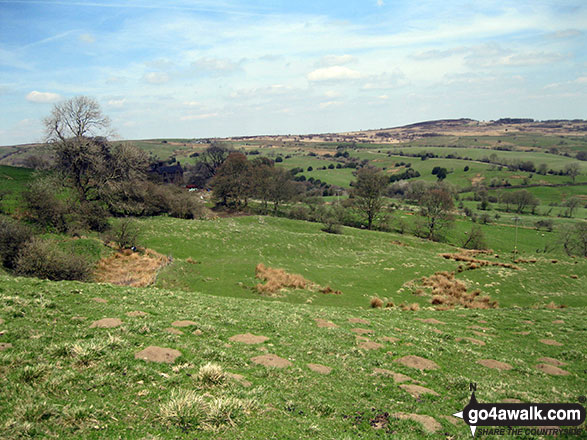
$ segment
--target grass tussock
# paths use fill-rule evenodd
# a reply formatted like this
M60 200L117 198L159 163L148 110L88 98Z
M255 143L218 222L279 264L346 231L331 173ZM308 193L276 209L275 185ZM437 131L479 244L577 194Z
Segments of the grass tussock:
M312 282L297 274L291 274L282 269L269 268L260 262L255 269L256 278L266 282L255 285L255 289L260 293L265 294L274 294L284 288L303 289L309 289L316 286Z
M470 251L463 251L459 253L444 253L440 254L443 258L447 259L451 259L456 261L469 263L468 269L474 269L485 266L494 266L508 268L516 270L520 270L520 267L514 264L480 259L474 257L479 251L474 253Z
M223 369L220 365L213 363L207 363L200 368L196 376L196 380L201 384L207 386L223 385L227 380L227 376Z
M431 303L438 310L448 310L457 307L461 307L475 309L489 309L498 307L498 303L494 301L488 296L481 296L481 291L477 289L470 292L467 291L467 287L465 283L456 279L453 272L444 272L437 272L429 277L424 277L420 280L423 287L431 289L432 298Z
M197 429L210 430L215 431L235 426L243 417L251 411L254 405L252 401L229 397L204 397L191 390L173 390L169 400L160 406L159 411L160 420L166 425L175 425L186 431Z
M169 258L150 249L146 249L142 252L134 252L129 249L125 249L110 256L100 260L95 270L94 277L97 282L103 282L118 285L137 287L143 287L151 285L155 282L159 270L169 263Z
M325 287L319 289L320 292L324 294L329 294L340 295L343 293L339 290L332 289L329 285Z
M557 304L552 301L550 303L544 304L537 304L532 307L534 309L547 309L552 310L568 308L565 304Z

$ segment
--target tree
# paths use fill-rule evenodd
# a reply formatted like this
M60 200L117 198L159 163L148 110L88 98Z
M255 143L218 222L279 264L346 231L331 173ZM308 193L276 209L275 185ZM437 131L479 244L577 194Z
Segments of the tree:
M532 210L533 213L535 209L538 204L539 204L539 200L532 194L526 190L519 190L511 194L513 203L517 206L516 210L518 214L523 212L525 208L529 206Z
M578 162L574 162L567 164L564 169L565 174L571 176L572 180L574 184L576 178L580 173L580 166Z
M574 196L569 198L565 201L563 205L567 208L567 213L568 217L572 217L574 212L579 205L580 205L581 201L578 197Z
M51 115L44 119L44 123L46 130L46 139L50 142L65 142L72 139L77 139L100 136L107 136L112 134L110 128L110 119L104 115L97 101L92 98L84 96L78 96L55 105L52 110Z
M441 231L447 227L452 222L452 217L450 213L454 206L452 195L446 190L442 188L435 188L424 194L420 201L421 211L421 215L426 219L424 226L426 233L426 237L433 240L439 240Z
M372 229L372 224L383 208L383 198L388 179L376 168L364 167L357 172L357 179L353 184L352 195L353 193L356 208L366 217L368 230Z
M461 247L467 249L487 249L487 245L486 243L484 234L480 226L476 225L472 225L471 231L467 235L467 232L465 238Z
M238 209L242 206L246 206L248 198L252 192L251 166L246 157L243 153L233 152L227 158L224 162L218 169L211 183L213 188L213 197L220 205L233 207Z
M231 152L230 150L226 148L215 143L213 143L202 153L200 161L208 171L211 176L215 176L216 172L225 161L228 157Z
M269 200L273 202L273 212L277 213L278 208L281 203L289 201L296 195L297 187L292 178L291 174L284 169L279 167L277 167L272 169L271 183L269 195Z
M571 225L564 225L560 231L559 239L565 251L569 256L576 255L587 257L587 222L582 221Z

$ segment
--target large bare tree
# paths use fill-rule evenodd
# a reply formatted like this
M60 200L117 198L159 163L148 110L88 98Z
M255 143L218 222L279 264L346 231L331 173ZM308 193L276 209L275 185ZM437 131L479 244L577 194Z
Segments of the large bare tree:
M46 140L49 142L65 142L73 138L106 137L112 135L110 119L104 115L98 103L95 99L84 96L78 96L59 103L54 106L50 115L43 120L46 130Z

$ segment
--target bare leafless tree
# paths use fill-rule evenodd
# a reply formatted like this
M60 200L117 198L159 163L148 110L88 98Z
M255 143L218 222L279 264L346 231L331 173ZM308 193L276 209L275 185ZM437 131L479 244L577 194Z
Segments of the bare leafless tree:
M97 137L95 136L107 137L113 134L110 127L110 119L102 113L100 106L96 100L92 98L84 96L78 96L59 103L55 105L50 115L43 120L46 131L46 140L49 142L62 142L74 138Z

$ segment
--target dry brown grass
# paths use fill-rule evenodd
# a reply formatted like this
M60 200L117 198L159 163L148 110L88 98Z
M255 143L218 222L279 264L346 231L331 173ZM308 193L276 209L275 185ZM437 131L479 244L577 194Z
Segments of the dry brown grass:
M495 266L508 268L516 270L520 270L520 267L510 263L505 263L494 261L478 259L472 256L478 253L483 253L481 252L477 252L475 253L463 251L459 253L444 253L440 254L443 258L458 261L469 263L467 269L475 269L479 267L488 266Z
M284 288L303 289L307 289L314 286L312 282L297 274L291 274L282 269L278 269L267 267L260 262L255 269L256 278L263 280L265 284L260 283L255 286L255 288L259 293L268 294L273 294Z
M532 308L537 309L548 309L552 310L559 309L563 309L567 307L566 305L562 304L557 304L552 301L550 303L546 304L537 304L533 306L532 307Z
M169 263L169 258L150 249L146 249L142 252L134 252L129 249L125 249L99 261L94 272L94 277L97 282L103 282L118 285L123 285L135 287L144 287L154 283L160 269Z
M377 297L372 297L370 300L370 306L373 308L379 308L383 307L383 300Z
M437 272L429 277L423 277L420 281L422 286L431 289L432 298L431 302L437 310L448 310L455 307L460 307L476 309L484 309L497 308L499 304L488 296L481 296L481 291L477 289L471 292L467 292L467 287L465 283L454 278L454 272L445 272Z
M320 292L324 294L329 294L340 295L343 293L339 290L336 290L332 289L329 285L327 286L319 289Z

